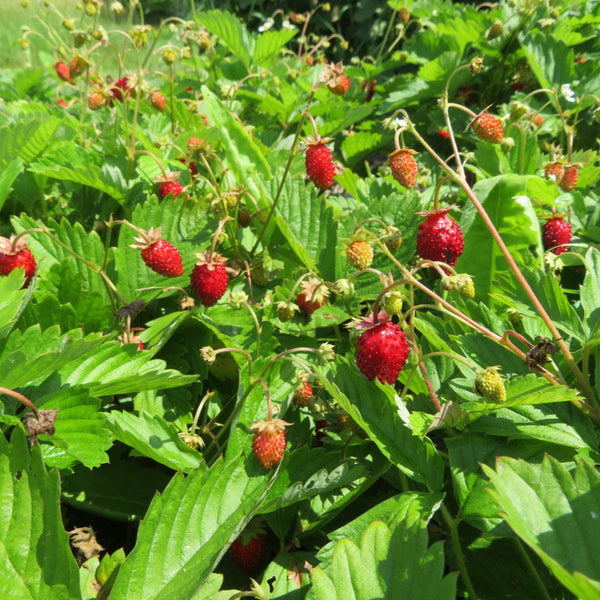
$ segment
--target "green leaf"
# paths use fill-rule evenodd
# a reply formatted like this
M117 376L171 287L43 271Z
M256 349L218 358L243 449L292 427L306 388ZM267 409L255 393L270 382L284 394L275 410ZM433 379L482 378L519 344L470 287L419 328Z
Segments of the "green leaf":
M22 288L24 281L24 273L22 269L14 269L9 275L0 277L0 339L5 338L13 327L19 313L22 310L28 291Z
M318 368L318 372L324 387L340 405L367 433L370 439L375 442L383 454L404 473L417 481L425 483L431 490L441 490L444 470L443 463L432 442L427 438L421 440L415 437L399 416L399 404L403 406L401 400L395 393L391 386L380 384L377 380L369 381L346 359L339 357L331 365L331 375Z
M43 119L35 117L28 121L23 121L6 126L0 127L0 165L5 169L7 163L13 163L14 159L18 157L25 163L29 163L44 152L53 140L56 132L62 122L60 119L46 115Z
M19 428L14 428L10 443L0 434L0 487L2 491L2 508L0 512L0 566L2 573L0 580L0 597L18 600L30 600L35 597L50 600L74 600L80 597L78 569L69 547L68 537L63 527L59 503L60 494L58 472L54 470L48 473L44 467L39 447L35 446L29 452L23 431Z
M598 321L597 316L597 310L600 305L600 251L594 247L590 247L585 256L587 268L583 284L580 287L580 298L582 307L590 329L594 328ZM588 318L596 311L593 319Z
M270 165L256 143L237 118L234 118L232 114L217 96L205 86L202 86L202 93L204 100L202 107L210 123L219 123L220 140L224 148L224 155L226 163L239 186L246 186L259 203L264 196L264 187L262 182L272 178Z
M18 156L0 169L0 210L11 191L13 183L17 177L24 169L24 165L21 159Z
M119 440L135 449L141 454L173 469L188 472L194 469L206 468L201 454L197 451L190 448L181 440L175 427L157 415L153 417L147 413L142 411L139 415L118 411L113 411L107 416L114 436Z
M49 466L55 466L61 469L66 469L77 461L91 469L109 461L106 451L113 443L109 432L104 425L105 417L103 413L99 412L99 400L91 396L87 390L74 387L68 387L44 395L36 400L36 406L40 409L59 409L55 425L55 434L49 439L50 445L44 444L43 449L45 463Z
M562 41L547 31L543 33L535 30L523 36L522 46L529 64L539 83L540 87L548 89L568 83L572 83L575 78L573 51Z
M250 64L250 57L253 51L255 43L255 36L251 35L242 22L228 11L219 10L200 11L195 18L209 31L220 38L220 39L239 60L248 68Z
M264 62L272 62L268 59L273 59L277 57L280 50L284 46L298 33L295 29L283 29L278 31L271 30L262 33L257 37L252 57L252 63L255 67L260 65Z
M244 528L260 505L269 483L267 477L248 477L243 460L239 458L229 462L217 461L209 471L196 470L186 477L177 473L162 494L156 496L139 528L136 546L120 569L111 594L111 600L127 600L134 598L173 600L189 597L206 582L214 568L231 543Z
M541 469L537 470L523 460L502 457L497 460L495 470L487 466L483 467L493 486L491 492L501 507L507 522L519 537L536 553L562 584L581 600L596 600L600 594L600 552L598 547L600 536L600 519L598 513L600 502L600 475L592 464L580 458L573 474L551 456L546 456L542 462Z
M311 572L312 588L308 591L307 600L339 600L351 598L358 600L374 600L380 598L412 598L417 597L421 600L454 600L456 592L456 573L443 577L444 567L444 554L442 542L438 542L427 549L427 531L424 523L417 522L410 525L402 521L390 527L380 521L375 521L364 531L359 545L347 539L342 539L336 543L330 567L326 570L316 566Z
M261 585L264 590L269 590L269 600L303 600L310 583L308 566L312 557L310 552L295 552L291 553L283 552L279 552L267 567L262 577Z

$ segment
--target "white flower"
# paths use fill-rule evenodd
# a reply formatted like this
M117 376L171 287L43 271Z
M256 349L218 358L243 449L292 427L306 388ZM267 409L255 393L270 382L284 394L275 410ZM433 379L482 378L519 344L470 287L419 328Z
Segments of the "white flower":
M561 92L563 96L567 102L575 102L576 100L576 96L574 92L571 88L571 84L567 83L568 84L563 84L561 87Z
M259 25L258 31L261 33L265 32L272 28L274 24L274 22L272 18L268 18L260 27Z
M402 119L397 117L394 121L394 125L395 124L397 128L405 128L407 127L407 123L406 120Z

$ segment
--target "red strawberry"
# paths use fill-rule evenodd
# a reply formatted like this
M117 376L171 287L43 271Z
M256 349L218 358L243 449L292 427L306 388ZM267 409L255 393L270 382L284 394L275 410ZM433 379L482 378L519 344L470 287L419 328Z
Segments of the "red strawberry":
M156 91L150 94L150 102L153 107L161 112L165 111L167 106L167 102L165 96L160 92Z
M315 421L315 446L323 446L323 438L327 437L327 432L323 430L330 426L330 423L325 419L320 419Z
M549 163L545 165L544 175L547 180L553 178L558 185L560 183L563 177L565 169L564 168L564 163L560 161L554 161L556 162Z
M174 198L181 194L183 191L183 187L178 180L180 173L178 172L170 172L172 173L167 173L162 177L157 180L157 182L159 185L159 193L162 199L170 194L172 194Z
M230 549L231 554L239 568L247 573L252 573L260 563L265 556L267 538L263 527L254 528L250 527L245 531L231 544Z
M571 225L560 216L558 215L546 221L542 228L542 241L545 250L549 250L556 255L560 255L567 250L566 244L570 243L572 236L572 230Z
M324 305L326 297L329 293L327 287L314 277L311 277L302 283L302 291L297 295L296 302L307 315L311 315L317 309Z
M471 123L471 125L475 134L479 139L492 143L500 143L504 136L504 132L502 122L496 117L484 111L477 116Z
M313 389L311 384L307 380L303 380L299 387L295 391L293 399L293 402L295 406L302 408L306 407L309 401L313 395Z
M409 189L415 186L417 179L418 171L418 167L413 155L417 153L413 149L403 148L396 151L389 155L390 164L392 175L400 184Z
M68 108L69 105L68 102L62 99L58 99L56 104L64 108Z
M371 265L373 258L373 248L367 241L361 240L354 240L348 247L346 251L346 256L350 265L357 269L362 270L367 268Z
M464 242L461 230L457 222L446 214L452 207L430 211L419 213L427 218L420 224L417 236L417 252L423 259L443 262L451 266L455 265L464 248Z
M366 328L358 340L357 363L360 370L370 381L376 378L383 383L394 384L405 364L409 353L409 347L404 333L399 326L391 322L385 313L380 313L379 317L372 316L359 323L358 327Z
M94 90L88 98L88 105L91 110L97 110L106 105L108 100L108 96L104 91L100 90Z
M189 138L187 146L188 151L193 154L202 151L206 147L206 143L202 139L195 136Z
M182 275L184 271L181 256L177 248L161 237L161 228L147 230L139 230L140 235L135 238L135 243L130 246L141 250L141 256L145 264L151 269L157 273L166 277L174 277Z
M254 434L252 442L252 449L256 457L266 469L271 469L275 466L282 460L285 450L286 442L285 427L290 424L282 420L273 418L266 420L259 420L252 424L250 428L254 429Z
M195 266L190 276L191 286L194 293L204 306L213 306L224 294L228 285L228 275L224 265L227 259L221 255L208 253L197 255L200 260Z
M0 275L7 275L16 268L23 269L25 276L25 281L23 287L27 287L35 273L37 265L34 256L28 248L26 240L21 237L15 241L15 235L8 239L0 236Z
M54 65L57 76L62 80L67 82L71 82L71 74L69 66L63 61L58 61Z
M326 84L328 88L333 94L341 96L346 94L350 86L350 79L346 74L342 63L338 63L333 65L326 65L323 69L322 79Z
M111 97L119 101L119 102L123 102L124 96L128 95L131 89L128 79L128 77L122 77L113 84L109 92Z
M559 184L560 187L563 191L570 192L575 188L577 184L578 178L579 165L575 164L569 164L565 165L564 174Z
M308 142L308 146L306 150L305 163L307 175L319 189L328 189L333 185L335 173L335 168L330 149L321 141L315 142Z

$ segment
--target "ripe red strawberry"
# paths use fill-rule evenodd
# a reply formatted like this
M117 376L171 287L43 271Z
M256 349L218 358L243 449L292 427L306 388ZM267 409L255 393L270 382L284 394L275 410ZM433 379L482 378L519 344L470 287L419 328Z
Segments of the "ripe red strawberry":
M293 402L295 406L302 408L306 407L309 401L313 395L313 389L311 384L307 380L303 380L299 387L295 391L293 398Z
M167 106L167 102L165 96L160 92L156 91L151 93L150 98L150 102L153 107L161 112L165 111Z
M252 442L252 449L256 457L266 469L271 469L279 463L282 459L285 451L286 441L285 427L290 424L282 420L273 418L266 420L259 420L252 424L250 428L254 429L254 434Z
M97 110L106 105L108 100L108 96L104 91L100 90L94 90L88 98L88 105L91 110Z
M575 188L577 184L578 178L579 165L575 164L569 164L565 165L564 174L559 184L560 187L563 191L570 192Z
M477 116L471 123L471 125L475 134L479 139L492 143L500 143L504 136L504 132L502 122L496 117L484 111Z
M309 142L306 150L305 163L307 175L319 189L328 189L333 185L335 173L335 167L330 150L322 140L317 142Z
M67 82L71 82L71 74L69 66L63 61L58 61L54 65L57 76L62 80Z
M328 88L333 94L341 96L346 94L350 86L350 79L347 75L341 62L333 65L326 64L323 70L322 79L326 84Z
M560 255L567 250L566 244L570 243L572 236L572 230L571 225L560 216L556 216L550 219L542 226L542 240L544 249L549 250L556 255Z
M121 78L114 83L110 89L110 96L114 99L118 100L119 102L123 102L124 96L128 95L131 89L127 76Z
M314 277L310 277L302 283L302 290L298 295L296 299L296 303L307 315L311 315L317 309L324 305L326 297L329 293L327 287Z
M183 187L178 180L180 173L178 172L170 172L172 173L167 173L162 177L157 180L157 182L159 185L159 193L162 199L170 194L172 194L174 198L181 194L183 191Z
M242 533L230 546L230 551L236 563L240 569L247 573L252 573L261 562L265 555L267 538L263 528L253 529L250 528Z
M457 222L446 214L452 208L446 208L433 211L419 213L427 218L420 224L417 236L417 252L423 259L443 262L451 266L455 265L464 248L464 242L461 230Z
M315 421L315 446L323 446L323 438L327 437L328 435L325 429L331 425L326 419L319 419Z
M372 316L359 323L358 327L366 328L358 339L357 364L362 373L370 380L376 378L383 383L394 384L405 364L409 353L409 347L404 333L400 327L390 321L385 313L380 313L379 317Z
M415 186L418 174L418 166L414 157L415 151L408 148L403 148L396 151L389 155L390 164L392 175L400 184L409 189Z
M224 294L228 285L228 275L224 265L227 259L219 254L213 253L197 254L200 260L196 264L190 276L191 286L194 293L204 306L213 306Z
M350 265L357 269L362 270L367 268L371 265L373 258L373 248L367 241L361 240L354 240L348 247L346 251L346 256Z
M141 250L141 256L145 264L151 269L157 273L166 277L174 277L182 275L184 271L181 256L176 247L161 237L161 228L147 230L139 230L139 236L135 238L135 243L130 246Z
M0 236L0 275L7 275L16 268L22 268L25 274L25 281L23 287L27 287L35 273L37 265L34 256L28 248L26 240L21 237L16 240L14 235L9 239Z
M551 163L546 164L544 172L545 179L549 179L553 178L558 185L560 183L563 177L565 169L564 168L564 163L560 161L556 161Z

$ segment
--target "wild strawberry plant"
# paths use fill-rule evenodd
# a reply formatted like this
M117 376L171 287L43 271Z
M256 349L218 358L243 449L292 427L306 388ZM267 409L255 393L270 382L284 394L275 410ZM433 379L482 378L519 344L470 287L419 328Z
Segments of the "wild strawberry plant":
M85 0L68 15L59 5L28 6L32 20L19 43L26 51L35 43L40 66L2 72L0 211L0 459L3 566L0 596L15 598L309 598L597 598L600 593L598 534L600 400L597 387L600 289L597 128L599 117L597 3L502 2L478 7L440 2L388 3L369 23L371 56L358 56L366 40L338 32L334 10L328 35L319 31L326 5L302 14L275 11L255 32L242 17L190 3L189 14L146 24L142 4ZM115 29L100 25L107 10L118 20Z

